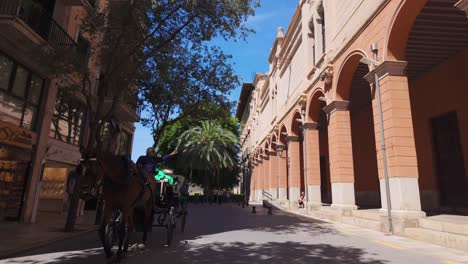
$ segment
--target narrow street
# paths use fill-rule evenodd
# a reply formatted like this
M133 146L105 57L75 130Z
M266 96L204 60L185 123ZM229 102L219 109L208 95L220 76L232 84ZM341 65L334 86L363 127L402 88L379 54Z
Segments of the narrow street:
M389 237L377 232L344 225L331 224L274 210L274 215L268 215L263 208L257 208L257 214L251 214L251 208L243 208L233 205L192 205L185 235L181 233L179 227L175 235L174 244L170 247L164 247L164 229L153 229L149 247L145 250L133 248L123 263L274 263L422 263L426 264L439 263L468 263L464 252L458 251L397 237ZM0 263L33 263L37 264L50 263L105 263L103 254L95 232L83 235L72 240L61 241L23 254L17 257L0 261Z

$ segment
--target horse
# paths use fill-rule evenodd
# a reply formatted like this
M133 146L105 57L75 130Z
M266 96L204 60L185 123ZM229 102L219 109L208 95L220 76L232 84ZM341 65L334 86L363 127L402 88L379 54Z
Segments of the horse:
M143 213L143 234L142 241L145 245L147 240L147 235L152 225L153 217L154 196L156 184L156 180L142 169L137 168L131 160L127 158L110 154L101 154L94 158L86 158L82 160L79 166L84 169L81 187L82 193L95 193L100 188L102 188L102 193L105 204L103 215L102 222L98 230L99 237L103 245L105 253L107 258L111 258L113 254L111 247L106 241L106 228L113 224L115 212L121 211L121 222L127 232L119 232L119 247L117 253L118 257L127 252L130 235L134 228L134 213L137 210Z

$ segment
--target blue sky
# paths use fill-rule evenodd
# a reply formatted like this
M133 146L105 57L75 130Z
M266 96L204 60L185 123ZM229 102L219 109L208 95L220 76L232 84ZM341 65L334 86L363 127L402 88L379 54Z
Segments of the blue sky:
M285 33L290 20L298 3L298 0L261 0L261 6L256 11L256 15L248 19L246 23L250 28L254 29L256 33L250 35L246 41L228 41L214 41L228 54L234 55L232 61L234 70L239 77L241 82L251 82L255 73L265 73L269 67L267 59L277 33L278 27L283 26ZM151 130L142 126L138 123L136 126L136 131L134 135L132 158L134 161L139 156L145 153L146 148L153 144L153 140L151 134ZM238 100L241 86L230 93L230 100Z

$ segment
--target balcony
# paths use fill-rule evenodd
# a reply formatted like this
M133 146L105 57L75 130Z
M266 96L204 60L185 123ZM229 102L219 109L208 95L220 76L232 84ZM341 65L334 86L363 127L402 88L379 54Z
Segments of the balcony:
M0 35L8 41L0 41L3 42L1 46L6 52L16 57L23 58L25 54L29 54L34 53L33 48L47 45L53 48L71 49L78 53L80 58L85 54L80 54L80 50L73 38L69 36L67 32L54 20L50 14L40 3L40 1L30 0L0 0ZM24 59L29 64L31 59ZM40 61L38 67L40 69Z
M116 108L115 113L115 117L121 121L132 122L138 122L140 119L141 109L142 108L137 106L136 100L127 100L130 102L121 102L123 101L118 102ZM104 104L104 113L106 113L110 108L112 106L113 100L112 92L111 91L107 91L105 92L104 93L105 97Z

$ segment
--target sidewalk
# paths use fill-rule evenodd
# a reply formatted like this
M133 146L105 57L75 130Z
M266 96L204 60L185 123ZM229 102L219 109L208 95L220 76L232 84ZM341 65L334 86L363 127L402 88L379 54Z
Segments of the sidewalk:
M14 222L0 222L0 232L1 236L0 243L0 259L2 259L16 255L24 251L40 247L48 244L54 242L75 237L91 231L95 231L98 227L94 225L95 212L86 212L84 216L78 217L74 232L69 233L65 233L63 229L65 225L66 215L62 214L41 212L38 216L37 223L33 224L22 224Z

